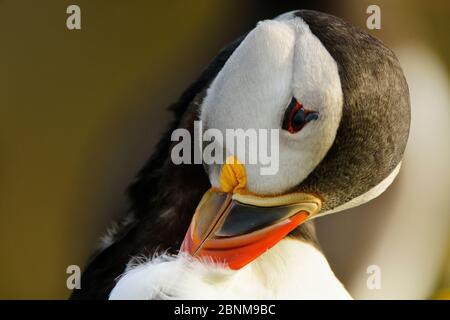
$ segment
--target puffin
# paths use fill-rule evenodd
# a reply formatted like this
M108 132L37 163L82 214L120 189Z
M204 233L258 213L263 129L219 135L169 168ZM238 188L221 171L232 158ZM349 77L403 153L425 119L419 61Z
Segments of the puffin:
M352 297L335 275L321 249L314 227L314 219L366 203L384 192L398 175L409 133L410 109L408 86L396 55L379 40L340 18L325 13L308 10L297 10L257 23L253 29L223 48L199 77L170 108L174 115L174 120L155 148L154 153L128 189L130 208L105 239L103 246L90 259L81 278L81 288L72 292L71 299L348 299ZM223 132L227 129L279 129L278 145L279 165L276 174L266 175L261 173L262 164L244 164L235 154L224 151L228 157L223 164L191 163L174 163L171 156L176 143L171 134L178 129L185 129L195 137L195 121L201 121L204 129L213 129Z

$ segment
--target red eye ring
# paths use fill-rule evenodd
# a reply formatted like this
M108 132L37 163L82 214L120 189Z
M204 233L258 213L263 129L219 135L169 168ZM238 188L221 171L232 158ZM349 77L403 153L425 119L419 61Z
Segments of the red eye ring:
M301 130L302 129L296 130L294 129L293 124L293 120L298 111L303 108L303 105L301 103L297 102L296 102L289 115L289 119L288 126L287 130L291 133L295 133Z
M292 134L296 133L303 129L304 126L310 121L318 119L318 112L309 110L303 107L304 106L293 97L290 103L286 110L283 122L282 128L286 130Z

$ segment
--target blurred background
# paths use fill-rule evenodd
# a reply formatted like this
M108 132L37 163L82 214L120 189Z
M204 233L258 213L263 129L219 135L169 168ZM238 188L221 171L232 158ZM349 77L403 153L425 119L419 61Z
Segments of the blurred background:
M70 293L66 286L66 267L74 264L83 266L107 226L127 208L124 190L148 157L171 117L166 109L201 72L224 45L255 26L256 22L291 10L303 8L319 10L342 17L384 41L398 56L410 86L412 106L411 135L400 175L387 192L370 203L344 213L323 217L317 221L319 237L333 270L356 299L411 299L450 298L450 170L449 117L450 99L449 85L450 57L450 4L447 0L415 1L258 1L254 0L174 1L124 1L103 0L49 1L0 0L0 299L66 299ZM72 3L81 7L81 30L70 31L66 27L66 9ZM366 30L367 6L377 4L381 9L381 30ZM367 268L376 264L381 270L381 289L367 289Z

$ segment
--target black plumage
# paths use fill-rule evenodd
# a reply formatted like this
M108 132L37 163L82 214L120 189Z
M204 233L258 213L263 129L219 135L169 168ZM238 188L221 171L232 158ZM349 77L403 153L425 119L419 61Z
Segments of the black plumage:
M295 13L309 25L311 31L321 42L337 63L340 77L344 100L342 117L334 143L323 160L305 180L294 189L319 194L325 200L322 211L330 210L363 194L383 181L401 161L408 137L410 124L410 103L408 86L399 63L394 53L379 40L347 22L334 16L309 10L302 10Z
M335 142L325 157L315 170L294 189L319 194L324 200L324 210L332 209L367 191L382 181L396 166L401 160L409 129L409 106L408 89L398 62L393 53L378 40L338 18L319 12L303 10L296 12L309 26L338 64L344 98L343 114ZM233 52L245 37L245 35L224 48L201 75L170 108L176 117L167 133L158 144L151 158L139 173L135 181L129 188L130 209L127 214L133 216L133 221L120 230L111 245L93 257L84 271L81 282L81 289L73 291L71 299L107 299L115 283L115 279L122 274L131 257L144 255L151 256L156 252L165 251L176 253L180 246L199 200L210 185L208 178L202 165L175 165L170 161L171 133L175 128L187 128L192 134L194 120L198 120L198 109L206 93L207 88ZM290 234L318 245L313 224L306 222ZM376 104L376 109L370 110Z

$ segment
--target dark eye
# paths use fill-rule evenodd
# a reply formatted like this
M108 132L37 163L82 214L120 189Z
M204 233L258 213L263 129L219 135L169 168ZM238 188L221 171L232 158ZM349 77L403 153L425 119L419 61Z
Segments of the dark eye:
M290 132L290 133L294 133L299 132L308 122L318 119L318 112L309 110L303 107L304 106L293 97L290 103L286 110L284 117L283 124L282 128Z

